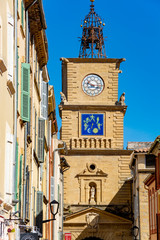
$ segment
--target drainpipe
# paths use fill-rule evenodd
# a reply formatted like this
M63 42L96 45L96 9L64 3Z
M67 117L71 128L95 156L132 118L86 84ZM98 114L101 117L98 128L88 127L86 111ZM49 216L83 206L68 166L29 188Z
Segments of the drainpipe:
M54 149L53 158L54 164L53 165L53 169L54 183L54 187L56 184L55 174L56 172L56 163L55 165L56 160L55 162L56 156L56 152L60 152L58 151L66 149L66 144L67 143L63 142L63 147L62 148L58 148ZM57 240L55 238L55 233L54 235L55 231L55 221L53 221L53 240ZM62 217L63 219L63 214ZM63 206L62 207L63 209ZM63 235L63 232L62 233Z
M13 150L13 186L12 184L13 190L12 190L13 192L12 199L14 200L16 197L15 188L16 180L15 182L16 170L16 151L17 133L17 100L18 102L17 97L17 0L15 0L15 6L14 10L15 10L14 14L15 19L14 24L14 57L14 73L15 85L14 104L14 133Z

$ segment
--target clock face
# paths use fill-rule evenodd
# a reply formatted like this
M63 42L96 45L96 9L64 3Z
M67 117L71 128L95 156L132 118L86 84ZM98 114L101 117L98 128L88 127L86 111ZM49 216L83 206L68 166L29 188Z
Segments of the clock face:
M91 75L88 75L83 79L82 84L82 88L85 93L90 96L96 96L102 92L104 87L104 83L102 79L97 75L93 74L89 74Z
M104 117L104 114L82 114L81 117L81 135L89 135L87 136L92 135L92 136L97 135L103 135L104 133L104 128L103 124L104 120L103 121Z

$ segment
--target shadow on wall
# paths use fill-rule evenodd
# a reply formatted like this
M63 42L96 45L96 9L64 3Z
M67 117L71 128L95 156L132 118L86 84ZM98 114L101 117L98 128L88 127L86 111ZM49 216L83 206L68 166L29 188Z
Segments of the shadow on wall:
M121 187L117 193L106 208L105 211L112 213L118 216L126 218L130 220L132 220L133 215L132 208L132 182L130 181L126 181Z

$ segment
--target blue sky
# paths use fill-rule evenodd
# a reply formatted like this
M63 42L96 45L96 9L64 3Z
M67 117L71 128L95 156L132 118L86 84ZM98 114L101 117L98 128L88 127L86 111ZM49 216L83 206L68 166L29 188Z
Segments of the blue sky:
M159 97L160 81L160 16L159 12L160 8L160 0L137 0L133 1L123 0L116 0L112 1L102 0L95 0L95 12L102 18L106 25L103 32L107 39L105 43L107 58L126 58L126 62L122 63L120 68L123 72L119 77L119 97L124 91L126 94L126 104L128 107L125 117L124 124L124 146L126 147L128 141L153 141L160 133L159 127L160 111ZM80 26L81 22L88 13L90 8L90 0L75 1L71 0L65 1L43 0L45 14L47 25L47 34L49 49L49 58L48 67L50 78L50 84L54 86L56 99L58 124L60 129L61 122L59 117L58 106L60 101L61 81L61 66L60 57L78 57L79 53L80 43L78 37L81 37L82 31Z

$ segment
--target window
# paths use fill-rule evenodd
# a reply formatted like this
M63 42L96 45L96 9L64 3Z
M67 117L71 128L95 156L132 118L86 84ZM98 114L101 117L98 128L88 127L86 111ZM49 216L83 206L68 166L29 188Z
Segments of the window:
M8 19L7 34L7 62L8 76L8 80L13 81L13 38L14 24L14 20L11 14L9 12L8 14Z
M153 155L146 155L146 168L155 168L155 156Z
M156 189L159 190L160 188L160 153L159 153L157 158L156 159Z
M45 120L40 118L38 120L38 159L40 163L43 163L44 161L44 143L45 127Z
M152 232L152 198L151 189L149 192L149 214L150 228L150 235Z
M29 122L30 120L30 64L26 63L22 63L21 68L21 117L23 121L25 121Z
M48 117L48 83L47 83L42 80L41 81L41 117L45 119L49 118Z
M40 230L41 234L42 232L42 228L43 214L43 192L38 191L37 194L37 204L36 219L36 225Z
M21 23L23 29L24 27L24 4L23 0L21 0Z
M37 137L37 112L35 108L35 140L34 138L35 141L34 146L35 154L37 150L36 147L37 143L36 145Z

